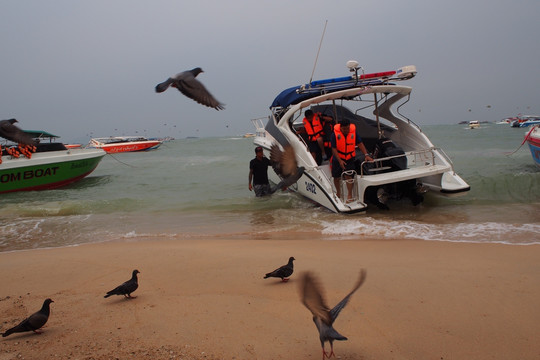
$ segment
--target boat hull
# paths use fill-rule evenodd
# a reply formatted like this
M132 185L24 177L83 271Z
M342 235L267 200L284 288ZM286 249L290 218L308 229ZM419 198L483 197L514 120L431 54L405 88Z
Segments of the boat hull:
M162 141L143 141L139 142L130 142L110 144L96 145L97 144L92 145L97 148L103 149L105 152L110 153L135 152L143 151L147 151L157 149L161 145Z
M540 132L538 127L537 127L532 130L526 135L526 139L532 156L535 163L538 168L540 168Z
M87 176L94 170L105 155L104 151L96 149L76 149L72 150L56 151L33 154L32 158L28 159L24 157L17 158L3 157L0 166L0 193L53 189L75 182Z

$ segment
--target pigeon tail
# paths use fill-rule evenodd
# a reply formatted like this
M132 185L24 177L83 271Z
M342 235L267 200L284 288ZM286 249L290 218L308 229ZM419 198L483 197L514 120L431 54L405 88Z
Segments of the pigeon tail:
M159 83L155 88L156 93L161 93L167 90L173 81L173 79L172 78L168 78L165 82Z

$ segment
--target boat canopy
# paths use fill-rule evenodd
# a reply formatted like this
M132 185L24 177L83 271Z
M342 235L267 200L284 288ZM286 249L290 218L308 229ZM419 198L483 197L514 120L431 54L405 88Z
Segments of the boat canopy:
M289 88L281 92L274 100L270 108L280 107L285 108L311 98L328 93L352 88L387 84L391 77L396 74L396 71L383 72L359 75L358 79L356 76L350 76L312 81L311 83Z
M60 136L55 135L45 131L39 130L24 130L25 133L29 135L33 138L59 138Z
M358 75L358 68L353 68L354 74L349 76L312 81L310 83L289 88L284 90L275 98L269 109L276 108L285 108L299 103L308 99L333 92L355 88L383 85L392 85L388 81L399 81L411 79L416 75L417 71L414 65L400 67L397 71L386 71Z

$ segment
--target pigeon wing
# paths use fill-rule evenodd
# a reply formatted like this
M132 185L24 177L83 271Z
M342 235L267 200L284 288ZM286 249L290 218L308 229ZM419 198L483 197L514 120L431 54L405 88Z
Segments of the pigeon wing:
M283 177L288 177L295 174L297 171L297 163L295 153L293 147L290 145L285 145L283 152L280 148L275 142L271 147L270 152L270 160L274 169L275 169L277 173Z
M204 85L192 76L186 76L178 80L177 85L178 90L183 94L188 97L203 105L220 110L224 109L224 106L212 96L212 95L204 86Z
M367 273L365 269L362 269L358 280L354 287L350 292L350 293L343 298L333 309L331 309L329 314L331 319L331 323L329 324L332 324L338 316L341 310L345 307L349 300L349 299L354 292L362 285L366 278Z
M48 314L45 314L41 312L37 312L33 314L24 322L26 322L26 326L31 330L35 330L39 329L45 325L48 319Z
M9 140L17 143L21 143L27 145L35 145L36 143L32 138L32 137L16 126L12 124L11 120L2 120L0 123L0 136L1 136ZM10 119L13 120L15 119Z
M270 150L270 159L272 166L274 170L278 175L282 175L282 165L281 167L282 157L283 153L280 148L276 143L273 143Z
M329 307L327 306L322 293L321 287L319 283L312 273L307 272L302 275L301 280L301 300L304 305L312 312L313 316L319 318L326 324L330 327L331 321Z
M293 175L297 172L298 167L294 149L291 145L287 145L284 149L281 159L281 167L283 175L286 177Z
M133 288L132 281L133 280L128 280L107 293L107 295L122 295L127 294L134 291L135 290L130 290Z

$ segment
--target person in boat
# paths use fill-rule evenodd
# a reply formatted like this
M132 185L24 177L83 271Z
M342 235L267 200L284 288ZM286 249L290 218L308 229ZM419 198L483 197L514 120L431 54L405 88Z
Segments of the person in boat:
M331 166L332 176L334 179L334 184L336 188L337 196L341 198L341 189L340 182L343 171L356 170L356 147L364 154L357 159L362 162L365 160L369 161L373 161L372 155L369 154L358 133L355 125L350 123L349 119L343 119L340 123L334 126L334 131L331 137L332 157ZM352 200L352 183L347 183L347 201ZM351 176L346 175L345 179L351 179Z
M261 146L256 146L255 151L256 157L250 161L249 182L249 190L255 192L255 196L259 197L271 194L271 190L268 178L268 168L271 164L270 160L264 156L263 149Z
M322 154L322 160L327 160L327 155L324 146L324 133L325 123L333 121L333 118L328 116L323 115L320 113L314 113L311 109L307 109L304 114L305 116L303 120L304 129L308 136L308 147L314 159L319 163L318 158L318 154Z

